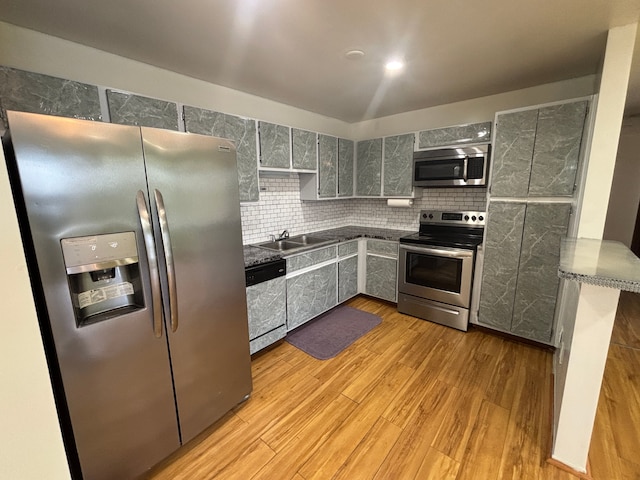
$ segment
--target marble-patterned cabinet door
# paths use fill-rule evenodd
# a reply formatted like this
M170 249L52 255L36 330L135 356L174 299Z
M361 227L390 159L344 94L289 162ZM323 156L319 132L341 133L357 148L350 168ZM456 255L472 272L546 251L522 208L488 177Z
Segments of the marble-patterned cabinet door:
M526 210L518 272L511 332L519 336L546 343L550 343L559 283L558 271L561 239L567 234L571 208L570 204L539 203L541 204L528 203Z
M572 196L574 190L587 109L587 100L577 102L567 103L541 108L538 112L537 130L533 156L529 186L529 196Z
M382 152L382 138L376 138L357 142L356 151L357 151L356 162L356 196L381 196Z
M482 282L478 315L478 320L480 324L491 326L506 331L510 331L511 327L518 274L522 237L526 207L526 203L503 203L491 202L488 208L482 277Z
M119 92L107 89L106 93L111 123L127 125L144 126L178 131L178 109L177 104L157 99L126 93Z
M351 140L340 138L338 140L338 197L346 197L353 196L354 185L354 142Z
M337 304L337 263L333 263L317 268L287 279L287 330L291 330L333 307Z
M498 114L496 118L496 134L493 150L491 197L566 196L573 195L588 104L587 100L581 100L534 109Z
M354 296L358 293L358 256L354 256L338 261L338 302L341 303Z
M239 181L240 201L245 202L254 202L259 200L259 188L255 120L235 116L190 106L184 106L184 112L185 128L187 132L209 135L229 139L235 142L236 147L237 165Z
M528 193L531 165L535 140L538 110L527 110L518 112L499 114L496 119L492 161L490 168L492 177L491 188L491 196L496 197L526 197Z
M295 169L317 170L317 134L314 132L292 128L291 134L292 138L292 167Z
M274 124L266 122L260 121L259 126L260 162L260 167L281 168L289 168L291 153L290 131L289 127Z
M383 179L383 196L410 196L412 193L412 181L413 159L415 134L405 134L403 135L385 137L384 142Z
M286 334L286 280L284 276L251 286L246 288L250 344L250 350L252 354L281 338ZM276 330L282 333L268 335Z
M320 134L318 137L318 154L319 186L319 198L333 198L337 196L337 182L338 142L336 137Z

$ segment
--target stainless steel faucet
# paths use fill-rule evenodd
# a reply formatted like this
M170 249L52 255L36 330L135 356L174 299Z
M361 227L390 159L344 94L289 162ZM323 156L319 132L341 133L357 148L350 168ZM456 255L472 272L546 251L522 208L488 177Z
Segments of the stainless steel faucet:
M283 232L277 235L272 234L270 235L270 239L271 241L275 241L289 238L289 233L287 229L286 228Z

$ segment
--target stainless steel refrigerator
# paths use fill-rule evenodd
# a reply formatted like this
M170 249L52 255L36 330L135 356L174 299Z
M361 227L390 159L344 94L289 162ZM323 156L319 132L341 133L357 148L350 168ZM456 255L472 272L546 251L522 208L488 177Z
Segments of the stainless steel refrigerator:
M123 479L138 476L208 427L251 393L251 379L239 197L234 144L222 139L170 131L8 111L9 130L2 140L9 169L58 409L72 472L87 479Z

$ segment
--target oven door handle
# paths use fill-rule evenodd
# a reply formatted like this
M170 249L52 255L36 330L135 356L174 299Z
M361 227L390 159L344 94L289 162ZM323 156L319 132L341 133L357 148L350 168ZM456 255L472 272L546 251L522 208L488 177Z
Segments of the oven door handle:
M435 248L429 247L416 247L401 244L400 249L411 252L429 254L436 255L453 258L468 258L473 257L473 250L461 249L456 249L444 247Z

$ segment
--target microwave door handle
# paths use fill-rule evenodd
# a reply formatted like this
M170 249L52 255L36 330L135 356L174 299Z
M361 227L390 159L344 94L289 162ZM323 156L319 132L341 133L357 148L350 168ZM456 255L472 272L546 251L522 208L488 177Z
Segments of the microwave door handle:
M433 248L431 247L415 247L404 244L401 244L400 248L411 252L429 254L438 255L446 257L455 258L465 258L473 256L473 250L459 249Z
M159 190L155 189L154 194L157 209L166 266L169 295L169 303L171 331L176 332L178 326L177 291L174 262L168 223L162 194Z
M162 337L162 315L160 285L157 258L153 237L151 219L146 204L144 193L140 189L136 197L137 207L143 235L149 270L151 286L152 302L153 330L156 338Z
M469 155L465 156L463 163L463 178L464 182L467 182L468 178L468 167Z

